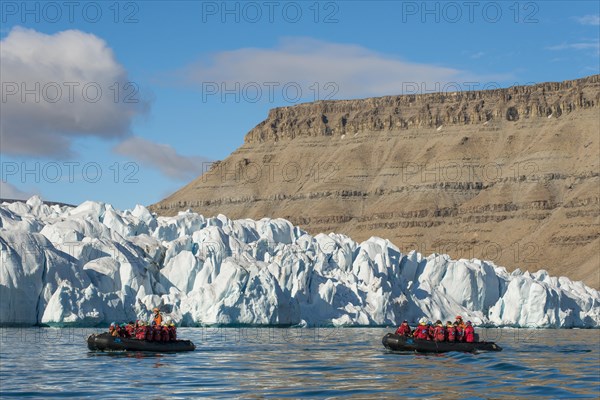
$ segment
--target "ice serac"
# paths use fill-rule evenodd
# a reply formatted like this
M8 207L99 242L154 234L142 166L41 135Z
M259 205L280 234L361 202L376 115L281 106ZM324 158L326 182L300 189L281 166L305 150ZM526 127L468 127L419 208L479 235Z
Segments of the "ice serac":
M232 220L223 215L209 218L190 212L180 212L177 216L157 218L144 207L138 205L131 211L120 211L105 203L86 202L76 207L48 207L37 197L26 203L0 204L0 325L58 324L87 325L149 317L151 307L160 306L169 318L182 325L216 324L295 325L394 325L403 319L413 322L420 318L448 320L459 314L479 325L525 327L600 327L600 291L564 277L553 277L543 270L533 273L517 271L510 273L491 262L474 259L454 260L443 254L422 255L414 251L405 254L388 240L374 237L359 243L346 236L334 233L311 236L284 219Z

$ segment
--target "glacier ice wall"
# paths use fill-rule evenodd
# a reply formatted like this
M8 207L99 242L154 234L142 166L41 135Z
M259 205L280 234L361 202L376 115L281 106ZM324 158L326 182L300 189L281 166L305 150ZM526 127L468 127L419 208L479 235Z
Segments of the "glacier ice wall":
M47 206L36 196L25 202L3 203L0 208L0 325L59 324L90 325L149 317L152 307L161 307L167 316L182 325L219 324L294 325L395 325L405 318L412 322L422 318L448 320L459 314L479 325L526 327L600 327L600 292L564 277L550 277L545 271L508 273L506 269L482 260L451 260L448 255L433 254L427 257L415 252L404 254L388 240L374 237L361 243L335 233L312 236L283 219L231 220L222 215L210 218L186 211L174 217L156 217L141 205L123 212L101 202L86 202L76 207Z

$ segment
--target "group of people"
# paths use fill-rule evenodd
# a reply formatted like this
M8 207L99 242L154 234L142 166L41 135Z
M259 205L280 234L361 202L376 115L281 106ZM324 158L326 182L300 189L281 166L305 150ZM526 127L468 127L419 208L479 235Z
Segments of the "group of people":
M140 320L121 325L114 322L109 326L109 333L114 337L133 338L143 340L160 342L177 341L177 334L175 325L169 321L163 323L162 317L158 308L154 308L154 315L150 324Z
M420 318L419 325L412 331L407 320L404 320L395 333L402 336L408 337L412 337L416 339L427 340L441 342L465 342L470 343L475 342L475 333L471 321L463 322L463 318L459 314L456 318L454 323L447 321L445 325L439 320L434 324L424 318Z

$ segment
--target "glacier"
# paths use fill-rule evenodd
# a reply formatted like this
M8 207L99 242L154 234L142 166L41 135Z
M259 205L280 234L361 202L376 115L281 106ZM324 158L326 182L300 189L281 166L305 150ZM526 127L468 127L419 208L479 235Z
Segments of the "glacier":
M105 203L88 201L76 207L46 204L36 195L25 202L5 202L0 205L0 325L52 325L95 326L111 322L150 318L152 307L160 307L168 318L183 326L216 325L385 326L396 325L405 319L412 323L423 317L433 320L453 320L458 313L478 326L559 328L600 326L600 291L564 277L552 277L544 270L532 273L516 270L511 273L491 262L474 259L453 260L446 254L422 255L413 251L405 254L388 240L373 237L359 244L345 235L331 233L312 236L284 219L232 220L223 215L210 218L188 211L172 217L158 217L139 204L132 210L120 211Z

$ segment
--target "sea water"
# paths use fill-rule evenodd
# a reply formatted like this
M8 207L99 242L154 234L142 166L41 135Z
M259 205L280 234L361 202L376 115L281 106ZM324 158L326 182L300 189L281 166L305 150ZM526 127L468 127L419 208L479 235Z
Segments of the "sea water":
M180 328L177 335L195 342L197 351L173 354L90 352L86 344L86 336L100 329L66 328L0 328L0 397L59 398L178 398L211 397L215 398L248 397L292 398L307 397L396 398L400 397L455 398L598 398L600 394L600 330L479 329L482 339L492 340L503 347L503 351L476 354L450 353L435 355L390 352L382 346L380 338L392 328L243 328Z

